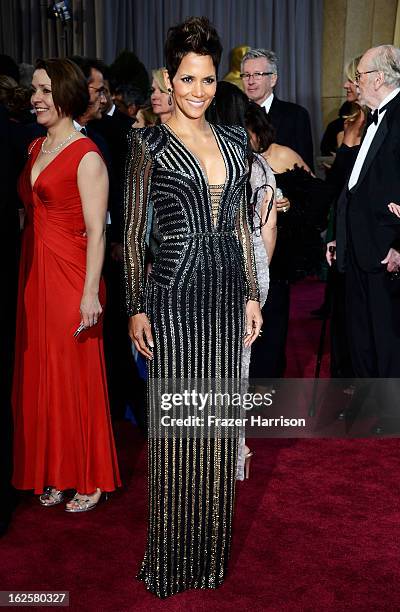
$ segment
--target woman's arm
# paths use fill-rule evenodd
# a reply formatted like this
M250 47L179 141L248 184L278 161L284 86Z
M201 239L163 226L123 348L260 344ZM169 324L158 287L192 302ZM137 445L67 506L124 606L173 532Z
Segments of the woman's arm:
M265 195L261 208L261 234L268 257L268 262L271 262L276 243L277 235L277 208L275 200L275 195L271 193L271 189L267 189ZM268 173L268 183L275 193L276 186L276 182L273 174L270 170ZM269 214L268 213L268 209L271 203L271 197L273 197L272 205ZM265 223L265 221L268 214L268 220Z
M259 291L252 238L250 229L249 212L246 195L246 189L243 188L241 203L238 212L236 226L239 239L242 248L247 288L246 321L246 334L244 344L247 347L251 345L258 336L262 325L262 317L259 302Z
M150 348L154 347L150 322L144 311L144 305L143 301L145 277L144 265L145 251L145 241L148 222L152 170L153 162L140 130L132 130L125 172L124 197L125 216L124 231L124 260L126 295L127 311L129 318L128 329L130 337L138 351L147 358L152 359L152 354Z
M105 251L105 224L108 196L108 175L106 167L98 153L92 151L87 153L82 159L78 168L78 187L81 199L86 230L87 240L86 274L84 288L80 308L83 323L86 328L96 324L102 311L98 296L99 286Z

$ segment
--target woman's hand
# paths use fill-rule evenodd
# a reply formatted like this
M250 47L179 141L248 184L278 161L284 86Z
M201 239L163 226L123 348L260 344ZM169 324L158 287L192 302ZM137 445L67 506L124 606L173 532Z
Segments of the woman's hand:
M259 302L251 300L249 300L246 305L246 333L244 342L244 346L247 347L251 346L255 339L259 336L263 321Z
M331 267L334 261L335 263L336 259L336 240L335 240L328 242L326 246L326 255L325 253L327 264Z
M87 328L91 327L97 324L99 318L103 311L102 307L99 301L98 294L86 294L84 293L80 304L81 322Z
M152 335L150 322L145 313L139 313L129 318L128 327L128 332L131 339L139 353L149 359L153 358L152 352L148 347L154 348L154 344Z
M278 200L278 199L275 200L278 214L280 212L286 213L290 208L291 204L288 198L284 197L283 197Z
M400 205L393 202L391 202L388 206L389 210L398 217L400 218Z

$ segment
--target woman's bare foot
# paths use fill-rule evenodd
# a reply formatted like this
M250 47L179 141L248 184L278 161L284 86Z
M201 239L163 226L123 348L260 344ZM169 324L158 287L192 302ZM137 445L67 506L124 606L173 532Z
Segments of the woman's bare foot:
M66 504L66 511L74 513L75 512L84 512L95 508L100 500L102 492L100 488L97 488L95 493L91 494L92 495L81 494L77 492L73 498Z

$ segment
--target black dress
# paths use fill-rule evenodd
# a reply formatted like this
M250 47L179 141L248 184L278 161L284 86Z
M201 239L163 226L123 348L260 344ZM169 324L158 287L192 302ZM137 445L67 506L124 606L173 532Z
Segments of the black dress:
M333 195L329 186L300 167L295 165L294 169L275 174L276 184L291 203L289 211L278 213L278 228L276 244L273 257L269 267L270 281L268 296L262 309L263 321L263 335L257 338L252 348L252 359L250 365L250 378L259 379L276 379L284 376L286 365L286 346L289 322L290 302L290 285L295 281L318 271L323 255L322 241L319 233L326 228L329 208Z
M219 190L220 200L216 218L212 213L218 189L212 189L198 160L166 125L133 131L125 181L125 258L127 305L129 315L145 312L150 319L154 341L153 359L149 363L148 417L151 429L158 407L150 390L153 381L163 379L238 379L240 375L246 299L259 299L245 194L248 171L246 158L247 136L243 128L212 126L213 132L225 162L226 180ZM148 454L149 492L149 518L147 547L138 578L146 583L148 589L160 597L166 597L189 588L215 588L223 582L229 553L234 502L237 453L237 438L210 437L205 430L199 439L189 439L183 435L170 439L149 435ZM147 282L144 277L144 250L148 208L150 201L163 239Z

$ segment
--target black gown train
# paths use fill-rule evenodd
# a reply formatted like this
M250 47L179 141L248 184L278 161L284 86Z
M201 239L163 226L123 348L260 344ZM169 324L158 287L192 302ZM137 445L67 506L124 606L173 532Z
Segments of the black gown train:
M210 186L199 161L169 127L165 126L133 130L125 178L125 265L128 315L146 312L151 323L154 342L153 359L149 363L149 384L159 379L239 379L244 329L245 302L249 299L258 300L258 290L246 199L247 163L247 137L243 128L211 126L225 163L226 173L225 185ZM166 597L189 588L215 588L223 582L229 553L234 502L237 453L237 438L212 436L206 431L201 439L149 437L148 458L149 517L147 547L138 577L146 583L148 589L160 597ZM148 209L151 202L162 239L151 274L144 280L144 254ZM150 423L156 411L153 394L148 392L148 418Z

